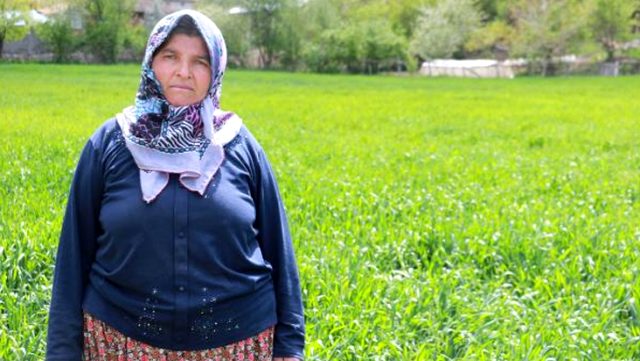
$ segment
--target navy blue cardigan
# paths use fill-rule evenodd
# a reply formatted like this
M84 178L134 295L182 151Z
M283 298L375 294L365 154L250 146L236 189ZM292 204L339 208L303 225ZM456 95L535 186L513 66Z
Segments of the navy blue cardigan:
M304 338L303 310L297 268L285 214L273 173L261 147L244 126L234 140L225 146L225 159L203 196L187 191L172 174L168 185L151 204L143 202L139 180L139 170L125 145L118 125L112 118L96 131L82 152L72 183L58 249L49 317L47 361L81 361L83 339L82 328L84 310L130 337L157 347L174 350L197 350L217 347L253 336L275 324L274 356L303 356Z

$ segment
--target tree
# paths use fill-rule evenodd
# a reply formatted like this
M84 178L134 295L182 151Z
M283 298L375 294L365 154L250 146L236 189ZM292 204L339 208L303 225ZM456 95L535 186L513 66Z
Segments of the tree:
M610 62L614 60L616 55L616 51L622 42L631 38L632 22L632 16L634 12L634 5L628 0L596 0L595 7L590 16L590 26L593 38L600 44L607 54L606 62Z
M465 44L465 49L470 52L493 56L501 60L506 59L513 43L515 32L512 26L502 20L494 20L479 28L471 34L468 40Z
M78 42L72 28L70 20L66 14L61 14L51 18L46 22L37 26L37 34L46 42L53 52L55 62L60 63L68 61L70 55L76 47Z
M500 9L499 0L477 0L476 3L479 8L486 16L486 20L491 21L498 17Z
M437 58L448 58L460 51L472 33L482 25L483 14L476 7L472 0L443 0L433 7L423 8L417 26L410 44L410 49L412 53L424 59Z
M305 51L305 57L307 65L313 70L319 72L336 72L346 70L352 72L359 72L361 55L363 53L360 35L356 26L350 25L346 25L335 28L329 28L321 33L316 41L307 43Z
M282 47L283 43L280 35L286 19L283 15L286 8L292 5L290 0L244 0L239 3L246 9L250 22L252 38L252 43L258 50L261 62L264 67L269 68L274 64L276 58Z
M123 56L128 60L142 61L146 48L146 44L148 39L149 31L144 25L140 24L127 23L124 33L121 39L121 50L119 54L122 59Z
M383 66L390 70L394 65L399 66L399 62L406 63L408 56L407 49L407 42L405 38L395 33L390 22L384 19L378 20L370 20L361 26L363 33L363 71L369 74L376 73L381 70Z
M28 12L30 9L29 2L24 0L0 0L0 59L2 57L4 42L10 40L16 40L22 38L27 34L29 21Z
M429 6L433 6L436 2L436 0L404 0L388 1L382 0L384 5L384 12L379 15L382 17L388 18L391 23L392 28L399 34L404 36L407 40L412 38L414 32L420 15L420 9Z
M283 8L281 13L279 26L277 26L277 49L279 52L279 65L289 70L294 70L299 67L302 50L302 33L304 32L305 24L299 6L294 5Z
M305 55L307 64L313 70L323 72L333 72L345 70L352 73L364 73L373 74L385 69L394 70L400 61L406 64L408 60L406 40L402 36L395 33L391 27L390 22L384 19L377 19L352 23L325 30L320 36L319 40L308 45Z
M640 0L639 0L637 1L636 2L635 9L633 12L631 22L631 33L634 34L640 34Z
M302 44L301 40L306 27L302 14L302 4L297 0L205 0L200 2L199 9L212 17L221 30L225 38L231 63L244 65L244 60L248 52L253 49L258 52L259 67L272 68L279 66L292 70L297 68L302 52Z
M228 61L230 65L246 66L245 61L245 57L251 46L251 30L248 17L243 14L229 14L228 9L217 4L209 4L200 8L199 10L210 17L220 29L224 37L227 48L228 57Z
M81 0L85 11L85 22L84 45L96 58L99 62L110 63L115 62L125 40L126 32L131 30L131 20L133 12L133 0Z
M421 8L435 5L438 0L395 0L391 1L387 0L341 0L334 1L341 10L341 18L349 23L358 22L362 24L383 19L391 24L391 27L397 35L401 35L408 39L412 36ZM323 1L327 2L327 0L318 0Z
M532 62L539 62L543 65L541 72L543 76L553 72L551 65L554 57L566 55L569 50L576 47L584 35L584 27L587 17L585 2L578 0L520 0L511 7L510 15L514 20L516 32L514 40L514 49L517 54L527 57Z
M302 9L302 17L305 21L304 34L304 38L309 40L302 43L302 56L305 66L309 69L316 72L335 72L339 71L340 65L335 60L335 54L333 54L332 39L340 35L333 30L339 27L341 23L339 9L333 1L309 0Z

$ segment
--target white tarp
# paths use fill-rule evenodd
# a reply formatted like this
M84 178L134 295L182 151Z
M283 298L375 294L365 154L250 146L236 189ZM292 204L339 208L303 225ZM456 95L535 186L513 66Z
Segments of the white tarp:
M457 60L443 59L439 59L431 61L425 62L421 65L420 73L429 76L443 76L466 77L475 77L479 78L490 77L495 77L514 78L514 72L511 66L506 63L488 59Z

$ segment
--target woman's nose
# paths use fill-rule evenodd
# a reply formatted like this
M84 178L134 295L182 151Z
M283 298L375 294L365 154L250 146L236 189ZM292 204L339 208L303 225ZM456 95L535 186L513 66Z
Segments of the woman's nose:
M191 71L189 62L183 61L178 64L177 75L179 75L181 77L186 78L190 77L190 71Z

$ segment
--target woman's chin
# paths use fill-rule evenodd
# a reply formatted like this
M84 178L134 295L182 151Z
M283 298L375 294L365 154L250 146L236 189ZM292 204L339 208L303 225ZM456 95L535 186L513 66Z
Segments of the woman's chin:
M177 107L186 106L197 103L199 100L193 98L185 97L171 96L167 96L167 100L171 106Z

